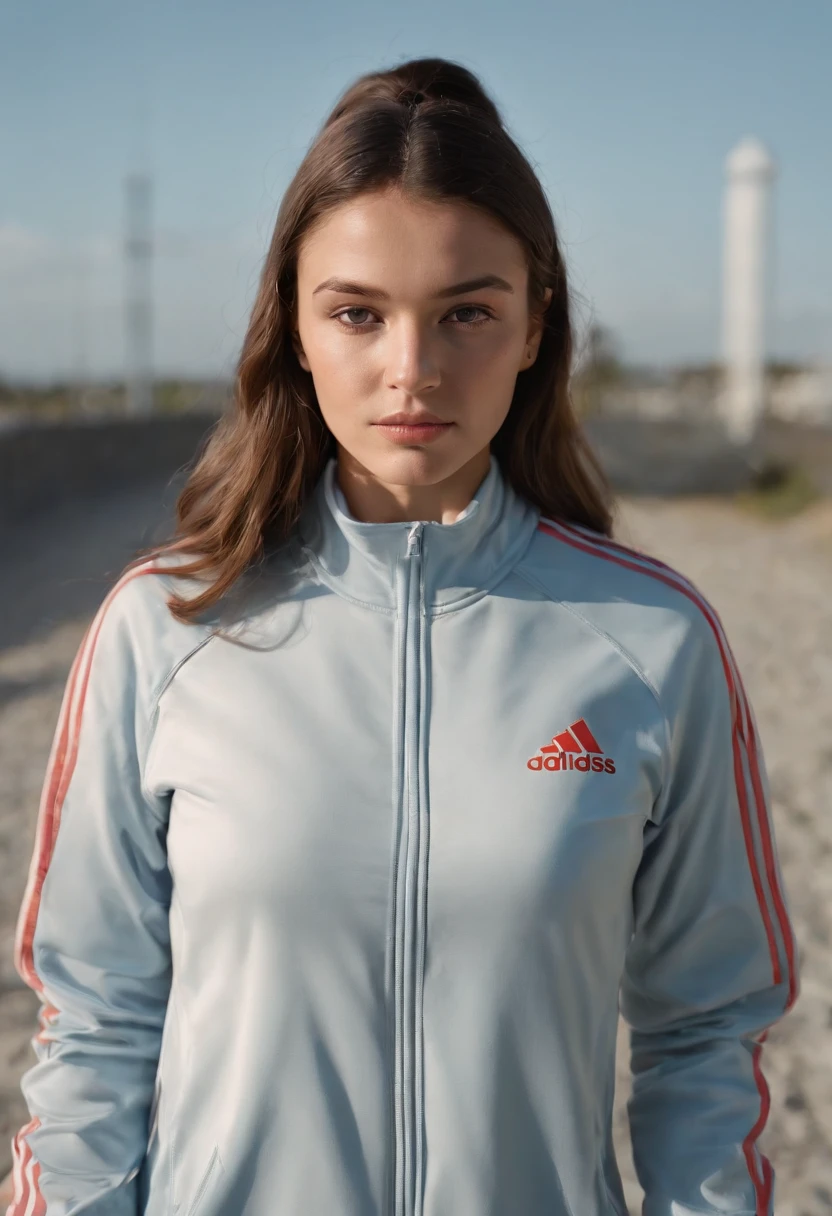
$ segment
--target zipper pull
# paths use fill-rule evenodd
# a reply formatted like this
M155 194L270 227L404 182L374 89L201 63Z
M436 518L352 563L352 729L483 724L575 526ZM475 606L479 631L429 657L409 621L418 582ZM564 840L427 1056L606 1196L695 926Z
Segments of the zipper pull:
M408 533L407 557L421 555L421 541L422 523L415 523Z

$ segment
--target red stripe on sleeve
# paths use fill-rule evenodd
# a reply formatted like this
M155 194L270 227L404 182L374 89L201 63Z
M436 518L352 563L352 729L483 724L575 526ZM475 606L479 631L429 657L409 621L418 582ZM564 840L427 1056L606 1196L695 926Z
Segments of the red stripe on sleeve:
M797 977L793 936L777 874L771 832L762 784L759 755L747 697L719 618L709 604L683 576L658 560L634 552L604 537L591 537L570 526L541 520L539 530L577 549L654 578L679 591L699 608L711 628L717 643L732 705L732 743L735 781L744 841L753 884L769 947L774 984L782 983L782 972L776 938L755 853L743 762L743 745L748 762L768 886L783 939L788 971L788 995L784 1013L793 1005L797 995ZM755 1191L756 1216L769 1216L774 1173L769 1160L758 1152L757 1141L767 1121L770 1107L770 1093L759 1061L766 1036L765 1032L753 1047L753 1069L756 1087L760 1095L760 1112L756 1122L743 1141L743 1151Z
M146 566L132 569L120 579L107 595L84 635L70 671L42 791L35 836L35 846L26 890L18 919L15 947L15 966L21 977L43 1000L44 985L34 966L33 945L43 886L54 852L63 804L77 758L82 716L95 647L106 612L118 591L134 578L142 575L165 572L163 568ZM36 1118L18 1131L12 1142L14 1162L15 1198L5 1216L46 1216L46 1202L39 1188L40 1165L34 1157L27 1136L41 1124ZM41 1028L35 1038L43 1042L50 1038L48 1026L60 1012L52 1004L44 1004L39 1015Z

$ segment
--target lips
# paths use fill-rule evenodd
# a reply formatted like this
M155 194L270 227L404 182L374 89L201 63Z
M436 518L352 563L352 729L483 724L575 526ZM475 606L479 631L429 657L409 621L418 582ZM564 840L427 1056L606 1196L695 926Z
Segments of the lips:
M412 414L398 413L387 417L374 424L392 442L403 444L417 444L429 442L448 432L454 424L444 421L429 413Z
M428 412L414 413L408 413L400 412L384 417L374 425L387 426L410 426L417 427L437 425L453 425Z

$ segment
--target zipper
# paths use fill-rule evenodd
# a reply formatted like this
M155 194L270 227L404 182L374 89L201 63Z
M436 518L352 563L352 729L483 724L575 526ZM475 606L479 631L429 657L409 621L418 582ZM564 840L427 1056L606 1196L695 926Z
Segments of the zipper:
M408 534L407 549L407 557L421 556L421 538L423 525L418 523L413 525Z
M421 983L422 931L420 880L423 876L423 803L420 786L420 771L424 602L422 571L423 523L414 523L408 532L405 554L397 566L398 657L398 776L399 834L395 888L394 922L394 1146L392 1216L416 1216L421 1168L421 1044L419 1040Z

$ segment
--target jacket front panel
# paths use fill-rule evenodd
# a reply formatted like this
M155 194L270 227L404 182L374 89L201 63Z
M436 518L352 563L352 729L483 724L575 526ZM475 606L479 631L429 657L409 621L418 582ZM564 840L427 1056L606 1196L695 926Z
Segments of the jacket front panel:
M173 990L189 1043L200 1044L198 1059L172 1051L161 1077L160 1152L177 1154L169 1186L159 1192L160 1214L170 1202L187 1204L216 1145L227 1175L237 1159L257 1151L251 1201L296 1210L304 1195L323 1211L339 1201L347 1212L382 1211L388 1120L386 954L395 817L391 809L392 619L323 597L307 603L289 638L278 622L253 639L214 640L187 663L162 697L147 780L160 795L171 790L168 850L174 885L171 920ZM273 1081L261 1095L251 1091L251 1069ZM227 1008L231 1023L216 1012Z
M655 699L618 653L587 627L519 578L512 578L496 593L461 611L434 619L431 631L430 848L424 1006L427 1132L426 1211L475 1213L549 1210L586 1211L590 1195L601 1213L613 1210L597 1198L608 1137L605 1121L614 1064L618 985L632 928L632 884L642 856L643 829L659 787L664 726ZM528 768L541 748L576 721L586 722L615 772ZM486 1163L480 1155L485 1144L492 1146Z
M792 949L747 701L726 687L719 640L687 591L578 533L559 533L508 489L495 462L473 502L455 524L363 524L348 516L330 465L300 526L298 543L276 557L211 626L173 623L164 600L174 580L150 571L124 582L101 612L70 680L41 813L42 826L17 935L17 967L44 999L37 1063L23 1078L33 1120L14 1141L21 1189L10 1211L105 1216L292 1216L303 1211L398 1216L624 1216L610 1132L619 987L634 1039L633 1151L650 1216L686 1211L769 1214L773 1189L756 1141L761 1124L759 1036L794 998ZM89 879L81 891L71 880L82 864Z

